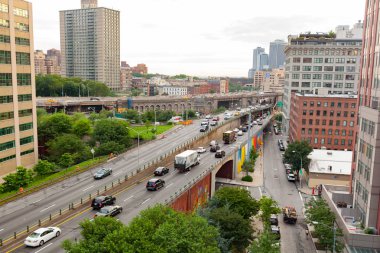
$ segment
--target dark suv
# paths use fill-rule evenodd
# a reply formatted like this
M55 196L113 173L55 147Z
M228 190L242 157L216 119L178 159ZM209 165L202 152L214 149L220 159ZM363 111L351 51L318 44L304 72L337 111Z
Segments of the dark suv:
M159 176L163 176L165 174L169 173L169 169L166 167L159 167L154 171L154 175Z
M215 158L223 158L225 155L225 151L221 150L217 150L215 154Z
M91 207L95 210L100 210L102 207L115 204L116 198L109 195L106 196L99 196L93 199L91 205Z
M165 181L161 179L160 179L153 178L148 181L146 186L147 190L151 190L155 191L159 189L164 187L165 183Z
M218 145L213 145L215 146L211 146L210 151L211 152L217 152L215 151L220 150L220 146Z

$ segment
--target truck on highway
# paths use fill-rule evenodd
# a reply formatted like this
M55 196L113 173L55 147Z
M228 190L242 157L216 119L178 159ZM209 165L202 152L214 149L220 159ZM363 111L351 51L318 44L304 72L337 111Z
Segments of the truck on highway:
M284 222L290 224L295 224L297 220L297 213L295 208L291 206L287 206L287 207L282 208L283 218Z
M227 131L223 133L223 140L225 144L229 144L235 141L236 141L236 133L233 131Z
M194 166L198 165L200 162L200 158L198 152L195 150L187 150L175 156L174 163L174 168L179 170L181 172L188 171Z

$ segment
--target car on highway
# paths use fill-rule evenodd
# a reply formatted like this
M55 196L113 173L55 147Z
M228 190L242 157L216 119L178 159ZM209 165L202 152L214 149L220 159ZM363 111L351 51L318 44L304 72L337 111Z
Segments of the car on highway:
M169 173L169 168L165 167L159 167L154 171L154 175L158 176L162 176L168 173Z
M91 208L92 206L93 210L100 210L102 207L112 205L115 203L116 199L116 198L110 195L107 195L103 196L98 196L93 199L91 203Z
M295 182L296 178L295 180L295 175L293 173L289 173L287 176L287 180L293 182Z
M112 217L116 216L116 215L121 213L123 209L121 206L107 206L102 208L93 216L96 217Z
M209 128L209 126L207 125L203 125L205 126L201 126L200 131L201 132L206 132Z
M243 136L243 131L241 130L236 134L239 136Z
M214 116L212 119L212 121L219 121L220 120L219 116Z
M215 154L215 158L223 158L225 155L225 151L221 150L217 150Z
M26 238L24 242L25 245L31 247L36 247L41 246L45 243L54 238L59 236L61 233L61 229L57 227L48 227L46 228L40 228L35 231Z
M257 122L258 125L263 125L262 121L260 120L258 121Z
M212 118L211 115L207 115L206 114L205 119L211 119Z
M210 124L210 126L217 126L218 122L217 124L217 121L211 121Z
M210 151L211 152L217 152L218 149L219 151L220 147L219 145L213 145L215 146L211 146Z
M101 179L108 176L112 174L112 169L110 168L103 168L99 170L94 174L94 179Z
M198 153L205 153L207 151L206 148L202 147L198 147L197 150Z
M218 145L218 142L216 140L212 140L209 145L209 146L213 146Z
M201 127L204 126L208 126L209 125L209 121L205 120L207 121L202 121L201 123Z
M150 179L147 183L146 188L147 190L156 191L159 189L164 187L165 183L165 181L161 179L154 178Z
M253 121L252 124L254 125L258 125L257 121Z

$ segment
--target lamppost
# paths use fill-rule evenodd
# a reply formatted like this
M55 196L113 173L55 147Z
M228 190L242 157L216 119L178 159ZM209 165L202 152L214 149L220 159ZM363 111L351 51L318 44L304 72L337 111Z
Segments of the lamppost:
M302 155L294 150L293 149L292 153L298 153L300 155L301 163L300 174L299 172L300 179L299 177L300 181L300 188L302 188L302 169L303 165L302 160Z
M331 252L335 253L336 239L336 225L334 220L333 223L333 251ZM320 223L316 221L312 221L312 224L316 225L320 225L330 228L332 227L323 223Z
M140 155L139 148L140 136L140 132L139 132L132 128L128 127L126 127L126 128L135 132L136 134L137 132L138 142L138 168L140 168Z

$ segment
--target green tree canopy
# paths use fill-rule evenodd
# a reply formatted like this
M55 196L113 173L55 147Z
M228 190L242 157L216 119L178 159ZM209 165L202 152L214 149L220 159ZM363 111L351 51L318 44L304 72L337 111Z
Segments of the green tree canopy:
M271 214L277 214L281 212L281 210L278 206L278 203L274 200L271 198L264 196L259 200L260 209L261 213L260 215L263 222L266 226L269 226L269 221Z
M47 175L51 174L55 172L56 165L55 164L50 162L46 160L39 160L37 164L33 167L34 172L38 175L40 176Z
M284 161L287 163L292 164L292 169L296 171L298 173L301 167L301 156L302 158L302 163L303 169L304 169L308 172L310 161L311 160L307 157L313 150L313 149L310 144L306 141L296 141L294 142L289 144L285 152L284 157Z
M124 147L128 147L130 144L130 138L128 134L127 123L123 121L114 119L102 119L95 122L94 132L93 134L93 138L101 144L113 141L119 144L124 145Z
M43 140L43 143L48 140L52 139L60 135L67 133L67 134L72 132L72 119L67 115L63 113L54 113L56 114L42 116L38 130L39 135L38 136L40 140Z
M73 122L73 133L77 136L81 138L86 135L90 135L92 131L91 121L89 119L85 118L81 118Z
M257 239L254 240L250 248L250 252L255 253L280 253L280 247L279 242L273 234L268 230L264 230Z
M60 160L61 156L66 153L70 154L75 155L74 160L77 162L85 160L89 157L88 151L88 147L82 142L80 138L75 135L71 134L64 134L52 140L47 143L49 156L49 160L56 162Z
M1 191L6 192L16 190L20 188L21 187L25 187L30 183L32 182L33 177L33 173L32 171L25 168L25 167L20 166L16 168L16 173L13 173L9 174L3 178L4 182L1 186Z

